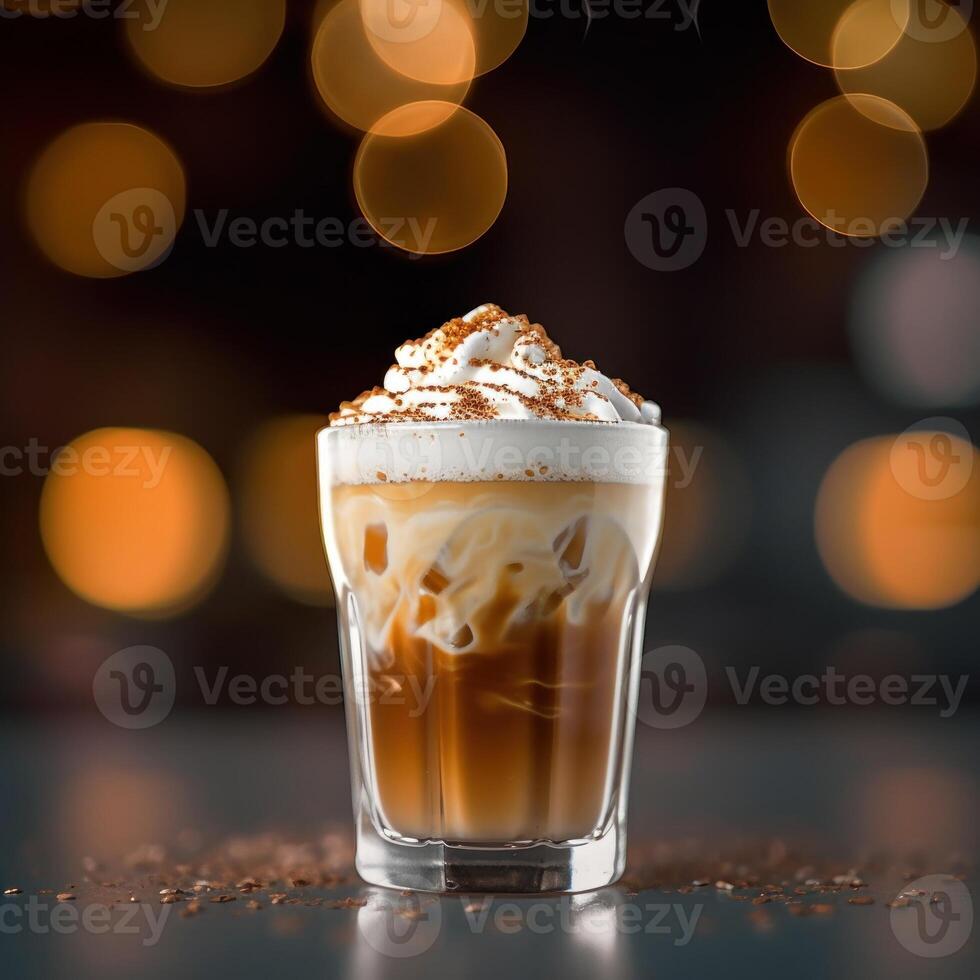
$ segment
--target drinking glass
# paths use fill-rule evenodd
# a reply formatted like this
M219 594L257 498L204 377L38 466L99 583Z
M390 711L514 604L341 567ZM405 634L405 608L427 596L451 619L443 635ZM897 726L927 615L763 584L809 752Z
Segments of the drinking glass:
M667 432L647 423L501 421L368 424L327 427L317 437L321 522L336 597L349 743L358 871L371 884L425 891L577 891L605 886L621 876L625 857L625 818L645 610L662 520Z

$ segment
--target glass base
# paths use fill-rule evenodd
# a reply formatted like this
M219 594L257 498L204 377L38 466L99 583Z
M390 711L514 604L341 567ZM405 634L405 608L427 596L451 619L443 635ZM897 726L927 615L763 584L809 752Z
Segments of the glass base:
M612 884L622 875L625 863L625 834L615 820L603 837L576 844L541 844L507 847L477 847L437 843L409 844L396 842L380 835L366 814L361 816L357 830L356 870L367 883L390 888L443 893L501 892L522 894L589 891Z

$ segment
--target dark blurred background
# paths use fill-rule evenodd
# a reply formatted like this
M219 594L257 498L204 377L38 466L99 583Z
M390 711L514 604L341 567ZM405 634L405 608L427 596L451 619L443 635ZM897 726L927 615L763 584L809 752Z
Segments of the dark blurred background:
M702 3L695 31L668 2L644 18L597 17L589 26L577 8L532 22L507 63L475 81L465 104L493 127L506 149L510 188L499 220L469 249L423 258L377 244L331 247L206 245L198 219L306 215L357 220L350 179L359 134L331 117L318 98L308 70L314 6L291 0L281 40L262 67L232 85L196 90L169 85L142 68L126 46L121 20L27 16L0 21L7 106L1 173L5 339L0 388L7 446L56 448L99 426L141 427L183 434L212 456L229 488L232 520L226 561L216 563L211 590L179 615L146 620L108 611L67 589L42 549L37 518L44 477L27 472L0 480L6 549L2 598L3 701L13 710L89 704L89 678L106 653L139 642L161 647L179 666L220 663L255 671L335 658L334 626L315 553L288 587L291 548L316 550L315 521L293 485L310 483L305 436L338 402L380 381L398 343L487 300L542 321L571 357L587 358L660 403L676 444L695 465L693 481L674 457L663 553L649 618L648 647L684 643L706 659L716 698L730 701L722 665L801 673L833 663L849 670L970 673L980 611L975 480L936 521L898 505L883 519L895 528L891 548L861 541L861 518L840 531L853 542L828 570L814 536L817 493L834 459L859 440L895 435L926 418L977 431L980 240L967 236L937 283L935 251L821 240L817 247L739 245L726 212L795 221L806 216L787 173L787 146L796 126L814 106L839 94L832 73L797 56L776 34L765 4ZM71 275L43 255L25 221L25 187L41 151L71 126L105 119L131 121L166 140L183 164L188 209L171 254L154 269L107 279ZM686 188L702 200L707 220L705 253L688 268L659 272L633 258L623 224L636 201L661 188ZM951 123L927 136L930 181L916 215L970 221L977 214L977 104L971 101ZM906 347L926 364L890 365L883 322L896 302L921 338ZM263 425L295 415L291 451ZM966 373L967 382L944 400L946 369ZM901 380L931 371L928 395ZM280 452L291 478L273 487ZM920 537L903 545L910 521ZM887 584L861 586L880 572ZM92 174L71 173L81 188Z
M646 650L685 647L704 662L708 699L703 715L677 730L639 724L630 823L634 847L700 854L699 834L723 855L740 840L783 838L772 853L828 854L837 872L859 869L877 848L898 853L908 873L961 871L976 856L977 637L980 630L980 467L973 441L980 428L979 116L972 34L940 58L948 74L915 81L909 97L947 117L928 129L825 128L805 178L791 171L791 142L804 117L840 94L833 71L797 55L778 35L766 4L703 0L693 25L688 3L650 1L639 18L541 2L514 54L471 86L464 104L492 127L505 149L509 186L500 216L466 249L422 257L384 243L362 222L353 187L360 134L323 106L310 65L311 41L328 5L288 0L281 36L254 70L209 89L172 84L133 54L119 3L104 20L54 0L0 0L0 79L6 94L0 172L3 324L0 519L6 549L0 586L0 829L6 841L2 883L30 888L77 879L83 855L110 861L163 841L178 861L239 833L315 833L350 822L341 706L205 703L197 675L337 675L336 623L316 518L312 435L338 403L381 381L397 344L487 301L542 322L570 358L587 359L661 404L673 440L664 537L647 623ZM765 919L722 908L690 958L657 952L658 974L775 972L844 977L934 967L893 944L880 917L873 940L844 913L822 933L793 928L771 941ZM108 196L157 179L174 193L176 240L155 267L122 275L93 244L93 214ZM816 704L738 704L730 676L821 674L829 665L845 676L931 678L927 704ZM98 700L109 656L133 646L154 647L174 664L176 705L163 722L140 732ZM138 960L142 976L168 975L209 952L240 968L280 969L284 939L226 920L218 932L189 933ZM78 451L123 446L173 453L156 489L93 473L50 473L53 449L70 444ZM902 244L822 233L802 206L883 206L926 177L899 217L915 222ZM298 212L345 229L333 247L206 242L215 221L286 219ZM119 976L137 961L85 936L77 947L24 940L12 960L16 976L82 968ZM175 73L234 62L236 32L218 19L159 58ZM683 204L690 250L665 261L644 237L671 204ZM298 951L325 970L364 976L360 959L333 955L317 931ZM79 150L73 126L132 122L142 150L95 137ZM652 948L639 940L609 960L618 975L650 975ZM241 0L242 24L276 20L277 0ZM929 976L968 977L971 946ZM796 238L778 245L760 232L796 224ZM451 947L464 962L474 947L461 929ZM472 214L493 211L474 182ZM935 674L963 695L951 706ZM540 971L541 944L525 960Z

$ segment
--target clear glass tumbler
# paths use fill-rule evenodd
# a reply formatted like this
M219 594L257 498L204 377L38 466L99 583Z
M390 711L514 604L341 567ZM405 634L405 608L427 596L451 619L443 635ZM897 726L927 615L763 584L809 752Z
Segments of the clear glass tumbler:
M372 884L425 891L575 891L600 887L618 879L625 860L625 816L645 609L661 527L667 432L654 424L503 421L352 425L323 429L317 437L322 529L336 593L348 727L359 874Z

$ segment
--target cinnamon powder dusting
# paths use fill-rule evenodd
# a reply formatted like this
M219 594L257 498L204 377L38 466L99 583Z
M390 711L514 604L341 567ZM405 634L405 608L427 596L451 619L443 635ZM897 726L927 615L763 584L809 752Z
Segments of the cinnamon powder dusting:
M533 418L579 421L610 421L585 407L594 407L596 398L608 400L609 385L639 409L644 400L619 379L595 378L598 370L592 359L580 363L565 357L541 324L531 323L526 315L511 316L495 305L487 304L465 317L454 318L421 337L407 342L398 350L400 364L393 365L390 372L407 372L414 376L409 399L404 391L393 391L377 386L340 405L339 410L329 415L331 425L365 421L376 423L427 421L489 421L502 417L497 402L505 400L518 403ZM521 350L524 359L510 355L506 364L491 357L460 357L464 342L476 333L485 334L487 347L513 340L513 351ZM446 380L445 368L480 371L482 379L454 378L450 384L436 384L436 380ZM602 395L601 384L606 386L607 395ZM377 398L376 405L365 404Z

